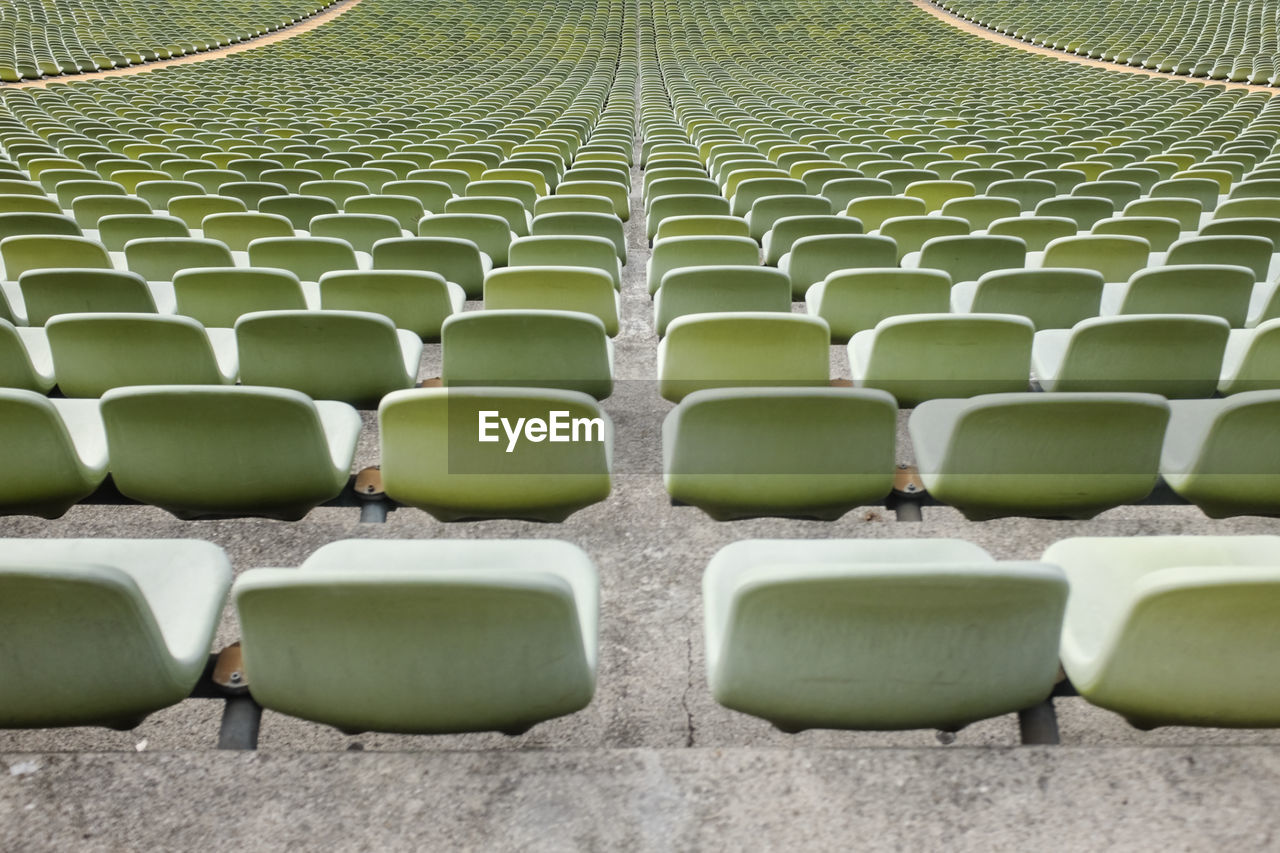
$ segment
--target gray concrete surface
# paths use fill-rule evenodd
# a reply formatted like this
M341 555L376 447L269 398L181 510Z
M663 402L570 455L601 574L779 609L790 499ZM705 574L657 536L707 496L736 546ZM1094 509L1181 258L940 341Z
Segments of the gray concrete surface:
M92 850L207 849L378 851L391 850L595 851L778 850L830 849L913 850L1221 851L1274 849L1280 828L1273 795L1280 777L1280 750L1208 748L1123 749L800 750L726 749L389 754L200 754L131 756L128 762L104 755L0 756L0 848L17 853L66 849Z

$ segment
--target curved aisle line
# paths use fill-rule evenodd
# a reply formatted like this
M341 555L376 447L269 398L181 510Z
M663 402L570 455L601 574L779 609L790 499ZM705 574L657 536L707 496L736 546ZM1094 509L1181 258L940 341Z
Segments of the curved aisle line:
M0 91L5 89L42 88L54 83L65 83L133 75L161 69L170 66L203 62L254 49L285 40L315 29L335 19L358 5L363 0L337 0L330 7L287 27L231 45L174 58L152 61L126 67L78 74L64 74L16 83L0 84Z
M1253 91L1267 92L1273 94L1280 93L1280 89L1272 86L1232 82L1199 78L1124 65L1117 63L1077 56L1060 50L1030 44L1014 37L998 33L988 28L964 19L938 6L931 0L909 0L913 5L953 27L988 40L1017 48L1026 52L1049 56L1063 61L1138 75Z

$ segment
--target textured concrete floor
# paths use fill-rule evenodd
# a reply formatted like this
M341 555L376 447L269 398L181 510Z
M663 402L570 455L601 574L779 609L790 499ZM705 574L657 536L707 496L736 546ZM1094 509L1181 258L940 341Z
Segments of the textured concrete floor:
M237 833L253 848L282 846L289 837L316 848L350 818L370 827L364 849L425 844L513 849L775 847L794 840L844 847L845 831L872 846L892 847L913 829L936 846L1017 846L1019 821L1033 826L1040 840L1074 847L1142 849L1163 832L1174 849L1266 849L1276 819L1255 806L1267 793L1275 799L1280 732L1167 729L1144 733L1078 699L1058 700L1064 746L1051 756L1041 750L965 749L1017 744L1014 716L974 724L944 747L932 732L782 734L761 721L715 705L705 685L700 588L701 571L718 548L744 538L957 537L972 540L1002 559L1033 559L1057 539L1077 535L1278 533L1280 521L1251 518L1213 522L1193 507L1128 507L1084 523L1011 519L972 524L948 508L926 508L923 523L898 522L884 508L862 508L833 523L768 519L718 524L692 507L671 507L660 478L660 424L668 410L654 383L656 347L644 274L647 253L639 208L630 220L622 331L617 340L618 391L605 403L619 437L614 495L557 526L510 521L441 524L417 509L396 509L385 524L360 524L356 508L320 508L298 524L255 520L184 522L149 507L80 506L60 520L0 519L0 537L197 537L226 548L238 573L260 566L295 566L320 545L343 538L560 538L579 544L597 561L602 585L599 688L589 708L511 739L494 733L429 738L370 734L351 737L321 726L266 713L259 759L213 755L219 704L197 699L157 714L129 733L87 729L0 733L0 749L11 766L44 768L34 773L0 771L0 849L50 849L85 826L85 846L218 843ZM377 462L376 426L368 412L355 469ZM239 635L233 612L227 611L217 635L219 648ZM439 347L427 347L421 377L439 375ZM833 376L849 375L843 347L832 347ZM345 756L343 750L402 752L418 755ZM1060 833L1078 833L1093 843L1066 844ZM848 751L866 746L911 748L905 751ZM911 461L903 434L899 461ZM71 750L90 755L31 755Z

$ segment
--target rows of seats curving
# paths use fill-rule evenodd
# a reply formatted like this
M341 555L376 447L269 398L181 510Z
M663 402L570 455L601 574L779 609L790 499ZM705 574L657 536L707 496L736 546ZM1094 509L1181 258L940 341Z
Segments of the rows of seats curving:
M324 503L422 509L462 539L513 529L469 521L577 523L586 529L717 530L745 517L829 522L828 530L855 508L933 500L973 520L1024 516L1084 520L1110 509L1156 499L1194 504L1208 516L1280 515L1280 458L1271 435L1280 409L1280 115L1268 97L1062 64L968 37L896 0L850 5L835 0L423 4L368 0L327 26L294 40L198 66L0 94L0 513L53 519L84 503L143 503L185 519L267 517L307 526ZM720 552L704 575L706 661L712 694L723 705L791 729L955 728L995 715L1027 711L1074 689L1142 725L1274 726L1274 698L1260 673L1277 658L1265 620L1276 590L1274 541L1186 537L1109 549L1070 539L1032 565L1001 564L966 542L742 541ZM236 621L244 643L244 674L261 705L348 731L510 732L584 708L595 687L596 572L582 551L562 542L454 541L420 511L397 511L407 541L329 546L298 570L257 569L236 582ZM188 695L240 696L212 686L205 657L231 585L228 559L192 545L190 587L156 583L174 569L141 546L83 540L10 550L17 558L0 574L28 642L39 645L41 607L71 579L77 607L123 614L77 647L16 657L18 670L104 671L87 652L158 664L163 685L141 700L99 683L97 716L57 708L57 682L0 724L128 726ZM361 441L374 443L381 485L352 478ZM664 489L610 498L622 471ZM1259 648L1255 669L1214 666L1237 647ZM1230 632L1196 600L1244 609Z
M1246 2L1242 0L1181 2L1163 0L1037 3L1030 0L930 0L936 5L974 23L1033 44L1124 65L1182 75L1274 86L1280 73L1280 4L1272 2Z
M51 3L32 0L10 0L0 5L0 83L126 67L160 59L168 59L231 45L285 28L330 6L335 0L272 0L265 2L222 0L214 4L167 0L131 0L127 2L104 2L100 0L59 0Z

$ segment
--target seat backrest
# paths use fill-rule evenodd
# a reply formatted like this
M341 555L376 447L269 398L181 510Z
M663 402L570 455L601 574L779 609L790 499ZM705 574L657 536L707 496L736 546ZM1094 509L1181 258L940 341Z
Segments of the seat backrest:
M172 281L175 293L177 313L190 317L207 327L231 328L242 314L265 310L306 309L306 301L298 276L283 269L257 269L213 267L183 269L173 274Z
M950 273L953 282L974 281L985 273L999 269L1020 269L1025 265L1026 246L1020 238L988 235L962 235L950 237L936 237L925 242L920 253L919 266L923 268L940 269Z
M1096 271L1070 268L999 269L979 276L971 308L975 312L1014 314L1028 317L1036 329L1069 328L1085 318L1098 316L1104 283L1103 276Z
M889 218L926 215L927 207L921 199L890 195L865 195L848 201L844 209L844 215L859 220L865 232L877 230Z
M78 501L87 496L99 485L106 472L106 453L101 451L102 439L97 438L97 474L81 459L67 426L52 402L41 393L15 388L0 388L0 420L5 424L5 440L0 445L0 456L8 473L0 497L0 513L36 515L50 519L59 517Z
M133 385L160 384L221 384L225 382L206 333L200 323L188 317L147 313L66 313L54 317L45 325L59 387L67 397L99 397L111 388Z
M176 217L148 213L144 214L113 214L102 216L97 223L100 241L110 251L123 251L127 242L134 239L161 237L189 237L190 233L186 224Z
M208 215L202 220L201 227L205 238L220 241L233 251L247 251L252 240L268 237L295 237L293 227L289 220L282 216L253 212L244 213L220 213Z
M3 260L6 279L15 280L28 271L50 268L54 264L59 268L69 268L111 270L112 264L106 249L98 242L82 237L66 235L8 236L0 240L0 256Z
M506 219L494 215L474 213L441 213L427 216L416 225L418 235L425 237L448 237L469 240L477 245L480 250L490 256L497 265L507 264L511 235L510 227Z
M177 272L184 269L202 267L234 267L234 260L226 244L216 240L195 238L146 238L130 241L125 248L126 262L130 270L140 275L147 281L171 281Z
M1120 310L1122 314L1146 314L1165 313L1208 314L1222 317L1234 327L1244 326L1256 278L1254 271L1244 266L1224 264L1188 264L1143 269L1132 275Z
M56 314L78 312L134 312L155 314L157 306L144 280L135 273L113 270L41 269L25 273L18 279L31 325L43 325Z
M374 214L361 214L345 213L318 216L312 219L309 229L311 236L343 239L357 251L371 252L375 243L384 239L393 239L402 237L402 230L398 221L389 216Z
M1083 235L1055 240L1046 247L1042 264L1047 267L1071 267L1096 270L1101 273L1106 281L1116 282L1127 281L1132 274L1145 267L1150 253L1150 246L1145 239L1130 236L1108 235Z
M1209 397L1216 387L1230 328L1225 319L1203 315L1128 314L1087 319L1075 325L1058 377L1058 388L1073 391L1077 383L1086 383L1090 389L1136 391L1162 394L1168 397Z
M1274 247L1270 239L1254 236L1200 236L1178 241L1170 246L1165 261L1166 265L1201 264L1229 264L1248 267L1253 271L1257 281L1266 281Z

